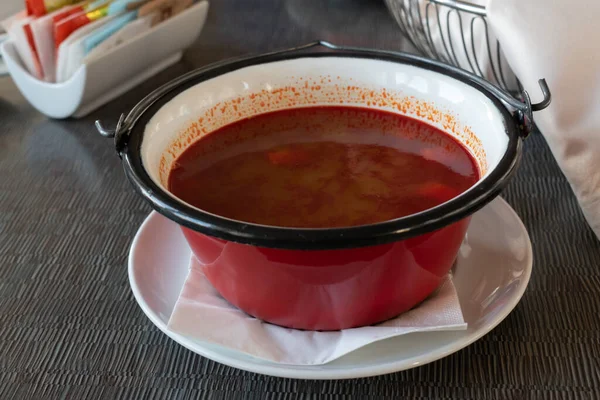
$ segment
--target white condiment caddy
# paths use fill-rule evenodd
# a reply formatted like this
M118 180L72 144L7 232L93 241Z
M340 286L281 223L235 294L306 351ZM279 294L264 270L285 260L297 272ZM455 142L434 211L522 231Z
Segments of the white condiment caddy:
M13 42L9 39L0 45L0 52L10 75L25 98L40 112L52 118L83 117L99 107L121 95L162 70L179 61L183 53L198 37L205 23L209 4L207 0L195 4L183 12L157 25L151 29L119 45L100 57L80 66L71 78L61 83L50 83L34 78L24 67Z

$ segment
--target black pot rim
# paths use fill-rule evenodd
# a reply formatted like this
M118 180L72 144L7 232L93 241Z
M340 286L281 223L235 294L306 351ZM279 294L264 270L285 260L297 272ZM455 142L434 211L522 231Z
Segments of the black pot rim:
M298 49L242 58L214 64L187 74L161 87L138 104L129 115L136 115L128 127L128 135L120 146L125 173L137 191L156 211L175 222L194 231L221 239L260 247L305 250L321 250L351 248L383 244L405 239L436 230L469 216L493 200L505 186L516 170L522 151L522 140L516 120L497 96L497 90L488 82L463 70L417 56L403 53L351 48L335 48L334 51L303 51ZM222 217L200 210L172 197L153 181L143 166L141 148L145 127L150 118L165 104L183 91L199 83L231 71L254 65L307 57L345 57L364 58L405 64L440 73L473 87L490 99L502 115L506 133L509 140L506 151L498 164L491 172L468 191L443 204L419 213L397 219L369 225L341 228L320 229L288 228L251 224Z

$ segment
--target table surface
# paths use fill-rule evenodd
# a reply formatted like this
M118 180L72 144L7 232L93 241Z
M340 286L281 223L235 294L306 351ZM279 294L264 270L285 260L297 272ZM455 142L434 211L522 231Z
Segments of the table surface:
M528 291L512 314L487 336L458 353L420 368L379 377L342 381L305 381L275 378L244 372L209 361L174 343L151 324L136 305L128 284L126 262L130 241L150 210L129 186L110 140L101 138L92 125L98 117L110 125L154 88L191 69L237 55L261 52L322 39L341 44L401 50L406 44L380 0L214 0L202 35L180 62L82 120L49 121L28 104L8 77L0 78L0 399L27 398L59 399L144 398L175 399L207 398L240 399L348 398L481 399L600 399L600 244L585 223L574 196L540 134L533 135L526 141L525 155L518 174L503 195L525 222L533 243L534 269Z

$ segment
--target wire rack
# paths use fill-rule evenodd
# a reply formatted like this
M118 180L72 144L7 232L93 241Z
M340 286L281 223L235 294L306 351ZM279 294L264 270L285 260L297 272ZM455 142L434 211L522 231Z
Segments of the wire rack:
M488 80L495 85L517 97L522 92L522 88L518 80L511 71L502 54L500 45L491 34L486 15L486 7L458 0L385 0L388 7L404 34L423 55L467 70Z

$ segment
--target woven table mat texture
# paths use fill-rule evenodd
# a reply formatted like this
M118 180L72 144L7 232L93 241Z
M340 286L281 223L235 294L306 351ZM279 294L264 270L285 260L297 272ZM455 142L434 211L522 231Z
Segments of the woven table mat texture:
M382 3L376 0L252 1L215 0L211 4L207 25L199 40L179 63L82 120L51 121L29 106L8 77L0 78L0 399L401 399L600 399L600 244L586 224L572 192L540 134L533 134L525 141L525 153L518 172L503 195L523 220L533 243L534 261L532 278L522 301L504 322L479 341L446 358L413 370L372 378L341 381L310 381L275 378L244 372L209 361L176 344L152 325L136 304L127 281L127 255L132 238L150 210L129 186L111 141L98 136L92 122L99 117L110 126L151 90L191 69L235 55L260 52L321 39L343 44L401 50L407 46Z

